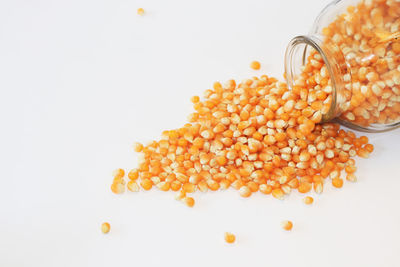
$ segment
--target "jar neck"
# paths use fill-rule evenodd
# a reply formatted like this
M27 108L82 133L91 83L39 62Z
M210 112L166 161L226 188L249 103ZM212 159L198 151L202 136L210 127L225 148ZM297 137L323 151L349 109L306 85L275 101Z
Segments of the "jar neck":
M291 90L296 83L297 76L298 78L307 62L308 53L313 49L321 55L327 69L331 81L332 93L332 102L329 111L322 116L322 122L327 122L339 116L345 108L347 96L344 93L344 87L347 83L351 87L351 74L341 51L339 47L325 43L323 41L322 37L315 34L316 35L298 36L291 40L287 47L285 55L285 69L287 84Z

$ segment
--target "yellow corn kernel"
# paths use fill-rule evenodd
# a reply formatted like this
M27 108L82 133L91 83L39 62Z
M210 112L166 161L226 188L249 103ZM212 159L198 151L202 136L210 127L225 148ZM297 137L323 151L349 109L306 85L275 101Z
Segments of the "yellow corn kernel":
M122 179L125 175L125 171L122 169L116 169L115 171L114 169L113 175L114 179Z
M127 185L128 190L132 192L138 192L139 190L139 185L135 182L137 181L132 180L128 182Z
M194 199L191 197L185 197L184 199L184 203L189 207L193 207L195 203Z
M131 170L128 174L128 178L131 180L135 180L138 179L139 175L139 173L137 169L135 169Z
M143 8L138 8L137 10L137 14L140 15L144 15L144 11L145 12Z
M109 233L110 229L110 224L108 222L104 222L101 226L101 231L105 234Z
M134 143L133 147L135 152L141 152L143 149L143 145L141 143L137 142L135 143Z
M146 191L151 189L153 185L152 181L149 179L145 179L141 180L140 184L143 189L146 190Z
M282 200L283 200L284 196L284 191L283 193L282 189L278 188L274 189L272 191L272 196L277 199Z
M303 202L307 205L311 205L314 201L314 199L310 196L305 196L307 197L303 198Z
M111 191L116 194L120 194L125 192L125 186L121 183L113 183L111 186Z
M224 238L227 243L234 243L236 239L235 235L231 233L227 232L224 234Z
M341 188L343 185L343 179L342 179L338 177L337 177L333 179L332 180L332 185L337 188Z
M259 70L261 66L261 64L257 61L252 61L250 65L251 68L255 70Z
M242 186L239 190L239 192L242 197L246 197L246 198L250 196L251 194L251 193L250 189L246 186Z
M281 223L283 229L287 231L288 231L292 230L293 224L291 221L286 220Z

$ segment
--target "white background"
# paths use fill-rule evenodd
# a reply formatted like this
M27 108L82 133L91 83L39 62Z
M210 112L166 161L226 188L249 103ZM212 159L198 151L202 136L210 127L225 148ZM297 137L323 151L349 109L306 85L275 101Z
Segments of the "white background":
M79 0L61 1L39 0L1 0L0 5L0 164L1 168L0 201L0 266L261 266L363 266L400 267L400 223L399 130L388 133L368 135L377 149L368 160L357 160L359 182L345 185L340 191L327 186L322 196L316 196L313 206L305 206L297 192L282 202L258 193L245 200L234 190L194 195L196 204L193 210L174 200L174 193L157 191L113 195L110 190L111 174L114 168L134 168L138 162L131 143L159 138L161 131L182 126L191 110L190 96L200 94L218 80L239 79L264 74L282 78L284 49L291 37L308 32L315 17L329 1L205 0L201 1L167 0ZM236 233L237 241L233 246L223 242L223 235L227 230ZM287 219L294 221L294 229L287 233L280 228L281 221ZM109 221L112 228L108 236L101 233L100 224ZM249 63L256 59L262 63L262 71L250 70ZM146 16L135 15L138 7L146 9Z

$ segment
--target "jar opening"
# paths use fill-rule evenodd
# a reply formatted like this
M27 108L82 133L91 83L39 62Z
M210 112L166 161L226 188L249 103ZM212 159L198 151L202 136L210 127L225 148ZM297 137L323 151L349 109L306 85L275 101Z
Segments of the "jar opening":
M307 36L297 36L291 40L286 50L285 57L285 75L289 90L293 90L294 86L313 88L308 84L300 83L298 78L307 73L307 67L310 63L310 55L313 53L319 55L318 59L322 59L325 68L329 78L331 100L329 108L322 110L322 123L334 120L336 122L353 129L368 132L384 132L395 128L400 127L400 122L388 124L379 124L373 123L366 126L353 123L354 118L348 118L348 113L343 120L341 113L348 109L350 104L350 100L352 96L352 75L350 66L347 63L340 49L324 42L322 37L315 34Z
M322 59L326 68L328 77L330 78L331 95L332 97L329 109L323 113L321 122L326 122L331 120L340 115L340 105L338 105L338 92L337 87L341 84L340 75L336 75L339 71L329 55L328 49L322 46L322 40L314 36L297 36L291 40L286 50L285 57L285 67L286 79L289 89L292 90L295 85L299 85L296 82L298 78L304 71L305 66L308 62L308 58L312 51L315 51Z

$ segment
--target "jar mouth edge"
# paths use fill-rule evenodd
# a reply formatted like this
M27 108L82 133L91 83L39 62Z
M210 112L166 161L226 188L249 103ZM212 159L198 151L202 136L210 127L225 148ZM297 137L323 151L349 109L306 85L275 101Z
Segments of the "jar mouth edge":
M332 87L332 101L328 112L322 115L322 119L321 122L327 122L335 118L335 114L336 116L338 111L337 106L337 83L332 67L332 65L323 49L320 44L322 44L322 40L314 36L310 35L300 35L293 38L289 43L286 50L285 55L285 65L286 81L290 90L292 90L294 83L295 76L293 69L295 67L293 63L293 55L297 46L300 45L305 45L303 56L303 64L307 47L310 46L316 50L321 56L325 64L331 79Z

